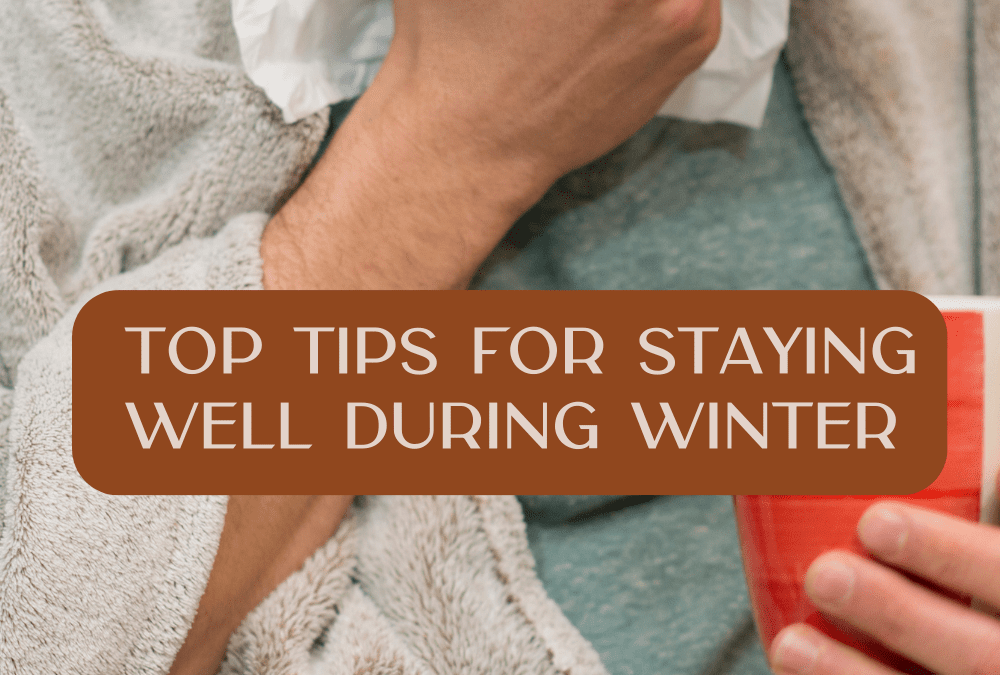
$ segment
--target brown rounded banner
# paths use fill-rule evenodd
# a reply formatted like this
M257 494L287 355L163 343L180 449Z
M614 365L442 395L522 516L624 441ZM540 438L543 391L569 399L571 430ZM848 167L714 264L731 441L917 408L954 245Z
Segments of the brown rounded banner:
M773 291L183 292L121 291L102 294L86 304L75 322L73 341L73 451L79 474L96 489L115 494L517 493L584 494L908 494L928 486L940 472L946 455L946 330L941 314L927 298L908 292Z

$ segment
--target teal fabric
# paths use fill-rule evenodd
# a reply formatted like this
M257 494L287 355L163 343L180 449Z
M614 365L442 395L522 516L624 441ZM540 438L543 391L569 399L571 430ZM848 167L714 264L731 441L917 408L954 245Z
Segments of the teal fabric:
M772 93L762 129L746 134L737 127L700 125L659 119L646 126L628 146L559 182L538 207L527 214L497 251L476 282L479 288L502 289L870 289L876 286L828 165L819 152L805 122L785 63L778 61Z
M697 125L675 121L653 121L627 146L561 181L514 229L480 273L477 287L499 289L868 289L876 287L832 175L808 131L785 64L780 61L763 129L748 134L732 127ZM529 541L543 585L573 623L594 644L612 675L764 675L770 672L752 623L729 496L672 496L643 501L607 497L521 497L528 524Z
M765 675L770 672L753 626L742 569L730 496L667 496L558 523L549 512L544 519L528 519L529 544L536 558L536 570L545 588L573 624L592 642L611 674ZM530 498L540 508L547 501L551 511L562 512L567 508L562 497Z
M544 523L559 523L586 516L616 504L621 496L587 495L576 496L566 495L543 495L539 496L519 496L526 520Z

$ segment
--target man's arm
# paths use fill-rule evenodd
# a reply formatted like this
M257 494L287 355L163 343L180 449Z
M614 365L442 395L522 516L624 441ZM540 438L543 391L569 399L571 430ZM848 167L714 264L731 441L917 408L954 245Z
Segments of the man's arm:
M191 628L171 667L170 675L211 675L219 671L230 636L247 614L335 533L351 502L351 496L328 495L320 496L232 495L229 501L219 547L209 579Z
M538 3L534 0L397 0L395 38L377 78L349 115L310 177L268 225L261 248L267 289L350 289L461 288L514 221L561 175L615 148L651 118L676 86L707 57L719 36L719 0L600 0Z

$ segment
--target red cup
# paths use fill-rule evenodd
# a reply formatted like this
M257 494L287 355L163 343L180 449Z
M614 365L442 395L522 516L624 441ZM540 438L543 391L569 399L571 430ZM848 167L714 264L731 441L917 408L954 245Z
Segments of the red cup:
M809 601L802 587L808 566L823 552L837 548L865 555L856 533L857 522L868 507L878 501L892 499L978 521L981 513L991 518L996 502L993 481L984 490L982 476L995 476L998 450L997 427L997 354L992 353L1000 343L1000 330L1000 300L940 298L934 300L942 310L948 331L948 456L942 473L927 489L909 496L734 496L737 522L749 592L759 634L766 651L781 628L794 623L806 623L904 673L923 674L929 671L892 653L855 631L827 620Z

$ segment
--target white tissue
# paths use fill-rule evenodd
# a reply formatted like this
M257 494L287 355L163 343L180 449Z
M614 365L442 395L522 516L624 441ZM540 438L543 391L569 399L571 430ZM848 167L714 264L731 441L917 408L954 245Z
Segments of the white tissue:
M249 76L282 111L285 122L292 123L334 103L358 96L371 82L388 49L393 33L392 0L232 0L234 23L245 68ZM680 85L658 114L704 122L725 121L757 128L761 125L772 82L773 67L786 41L790 0L722 0L722 29L719 43L703 65Z
M265 91L269 98L281 109L286 122L293 123L331 104L360 95L372 81L388 49L393 33L392 0L232 0L233 19L244 66L251 80Z
M679 117L701 122L724 121L757 128L761 125L772 85L774 65L787 40L790 0L722 0L722 28L718 44L701 67L684 80L659 111L659 115Z

